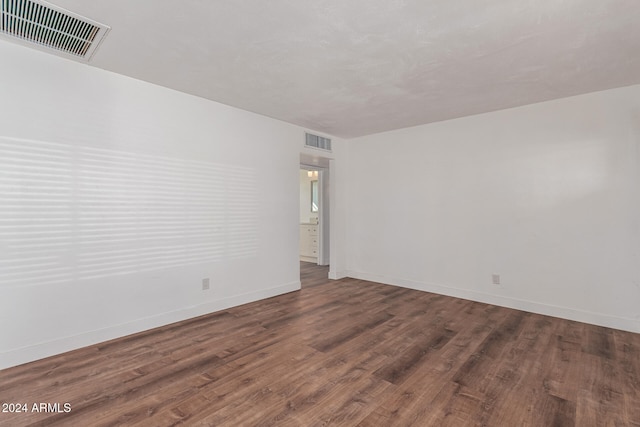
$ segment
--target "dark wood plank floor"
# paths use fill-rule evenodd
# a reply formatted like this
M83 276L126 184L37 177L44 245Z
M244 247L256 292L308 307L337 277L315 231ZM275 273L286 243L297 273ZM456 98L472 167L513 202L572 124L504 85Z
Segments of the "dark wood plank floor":
M327 268L301 263L302 290L45 359L0 372L0 403L55 403L70 403L71 413L45 413L0 413L0 425L85 426L141 425L146 426L192 425L225 426L478 426L640 426L640 335L422 292L351 279L327 281Z

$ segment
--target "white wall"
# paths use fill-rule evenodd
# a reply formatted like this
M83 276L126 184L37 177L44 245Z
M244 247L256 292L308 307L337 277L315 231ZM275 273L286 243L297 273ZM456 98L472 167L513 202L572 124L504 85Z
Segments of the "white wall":
M298 238L298 173L304 130L288 124L7 43L0 42L0 97L0 369L60 352L254 300L299 289ZM211 278L211 290L201 291L202 278Z
M335 157L330 163L329 173L330 179L330 207L329 205L331 224L330 251L329 270L328 277L331 279L339 279L347 277L347 255L349 252L349 245L347 240L348 186L347 180L348 172L348 147L351 141L344 141L334 142L333 149Z
M640 333L640 86L628 87L359 138L348 142L346 227L347 275L634 331ZM501 275L501 286L492 285L493 273Z

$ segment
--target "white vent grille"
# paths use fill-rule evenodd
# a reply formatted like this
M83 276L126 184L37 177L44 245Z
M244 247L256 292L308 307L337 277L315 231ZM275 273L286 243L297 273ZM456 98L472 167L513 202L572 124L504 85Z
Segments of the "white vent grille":
M305 133L306 138L305 141L305 145L308 147L316 148L328 151L331 151L331 139L312 134L308 133Z
M25 43L33 47L37 47L78 58L89 60L108 31L109 27L40 0L1 0L0 32L5 38Z

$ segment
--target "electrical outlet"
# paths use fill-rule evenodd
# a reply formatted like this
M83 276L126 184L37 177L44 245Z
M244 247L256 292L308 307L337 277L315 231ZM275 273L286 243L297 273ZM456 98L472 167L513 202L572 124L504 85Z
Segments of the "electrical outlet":
M202 279L202 290L209 290L210 288L210 279L208 278L204 278L206 279Z
M501 283L500 279L500 275L498 274L492 274L492 283L495 285L500 285Z

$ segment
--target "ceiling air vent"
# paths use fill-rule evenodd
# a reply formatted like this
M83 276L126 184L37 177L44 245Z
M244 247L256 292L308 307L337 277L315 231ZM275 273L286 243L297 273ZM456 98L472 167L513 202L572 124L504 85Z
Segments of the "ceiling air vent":
M77 59L89 60L110 28L109 27L40 0L0 0L1 5L0 32L6 39L19 42L26 45Z
M331 151L331 139L312 134L308 133L305 133L306 138L305 141L305 146L320 149L328 151Z

